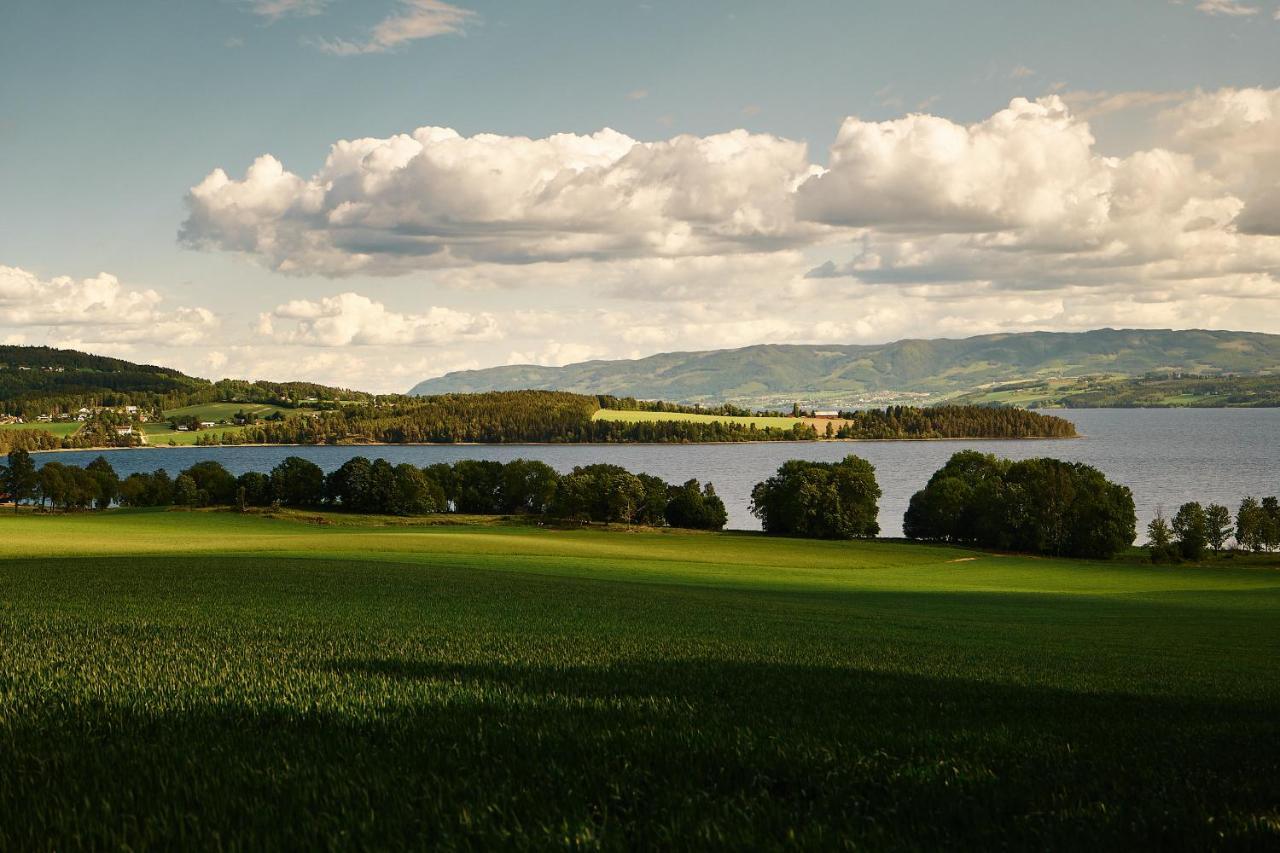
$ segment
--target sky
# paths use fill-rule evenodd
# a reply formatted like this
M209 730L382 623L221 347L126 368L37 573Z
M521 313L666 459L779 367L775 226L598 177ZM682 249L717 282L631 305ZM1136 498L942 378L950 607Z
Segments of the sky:
M448 371L517 363L553 364L765 343L859 343L1017 331L1119 327L1280 329L1280 0L764 2L476 2L432 0L5 0L0 5L0 343L65 346L178 368L198 376L310 380L373 391L399 391Z

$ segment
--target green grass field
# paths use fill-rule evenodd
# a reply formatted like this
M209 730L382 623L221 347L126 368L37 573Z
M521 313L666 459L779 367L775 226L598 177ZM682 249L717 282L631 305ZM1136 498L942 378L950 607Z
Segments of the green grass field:
M173 444L177 446L188 446L195 445L201 436L212 436L217 439L224 433L236 434L243 431L244 427L229 425L222 425L207 429L184 431L173 430L167 423L146 423L143 428L149 444L153 446Z
M72 435L78 431L83 424L76 422L33 422L20 424L0 424L0 430L39 430L51 433L60 437L64 437Z
M1280 832L1280 572L1274 567L1165 568L1014 557L888 542L824 543L731 534L546 529L515 524L429 526L317 515L309 522L209 512L116 511L62 517L0 513L0 849L128 848L783 848L1275 848Z
M754 416L746 417L682 413L615 410L602 409L595 412L592 419L629 422L664 421L682 420L700 422L722 422L749 425L753 424L758 428L772 427L790 430L800 420L790 417L773 416L759 417Z
M310 413L309 409L293 409L267 404L227 402L212 402L168 410L163 413L166 418L190 416L203 420L219 421L224 420L230 422L236 413L243 411L264 418L279 412L285 417L295 414Z
M229 423L237 412L243 411L264 418L278 412L286 417L309 413L311 409L290 409L268 404L216 402L168 410L163 413L166 418L189 416L216 422L224 420L229 422L205 429L188 431L179 431L171 429L167 422L145 424L144 429L149 444L185 446L195 445L200 437L213 435L216 439L224 433L238 434L245 428Z

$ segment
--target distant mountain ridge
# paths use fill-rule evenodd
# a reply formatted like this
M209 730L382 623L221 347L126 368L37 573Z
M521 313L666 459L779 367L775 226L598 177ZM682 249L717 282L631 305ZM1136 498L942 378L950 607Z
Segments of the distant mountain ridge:
M1155 371L1258 374L1280 373L1280 335L1237 331L1106 329L1083 332L1037 332L993 334L961 339L907 339L881 345L757 345L737 349L664 353L634 360L597 360L557 367L519 365L455 372L419 383L409 393L414 395L520 389L555 390L681 401L725 401L759 399L775 395L853 395L880 392L906 392L945 396L996 382L1050 376L1080 376L1100 374L1139 376Z

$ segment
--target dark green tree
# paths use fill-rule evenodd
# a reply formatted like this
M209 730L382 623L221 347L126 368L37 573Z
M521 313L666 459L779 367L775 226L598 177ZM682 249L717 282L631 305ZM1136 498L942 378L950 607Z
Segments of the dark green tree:
M633 523L649 526L662 527L666 522L666 512L669 499L669 485L659 477L643 473L635 475L642 485L643 495L632 517Z
M669 499L665 512L666 521L670 526L678 528L710 530L722 530L727 521L727 512L723 502L716 493L712 484L708 482L705 487L701 487L698 480L691 479L679 486L672 486L669 490Z
M1230 512L1227 507L1215 503L1208 506L1205 510L1208 542L1215 553L1220 552L1232 535L1232 520Z
M272 496L283 505L296 507L317 506L323 501L325 492L325 478L323 470L313 462L297 456L288 456L273 468L270 475Z
M766 533L829 539L843 539L875 536L880 531L877 518L880 489L875 479L874 467L864 459L851 455L839 462L829 463L791 460L782 464L775 475L753 487L751 510L760 520Z
M904 521L904 531L909 538L966 543L994 549L1009 549L1043 554L1097 558L1108 558L1132 543L1136 535L1136 514L1130 489L1108 481L1100 472L1090 466L1044 458L1009 462L969 450L956 454L932 476L926 488L912 496Z
M1172 561L1177 559L1178 552L1173 543L1173 532L1161 509L1157 508L1154 518L1147 526L1147 533L1148 539L1147 548L1152 562L1159 563Z
M181 473L174 482L174 503L179 506L194 507L200 504L202 491L198 486L196 481L189 473Z
M369 511L370 479L372 464L369 459L363 456L354 456L326 476L326 500L348 511L365 512Z
M408 463L402 463L394 467L394 483L390 501L386 511L392 514L404 516L422 515L443 511L445 504L443 492L439 486L420 469Z
M1269 496L1262 500L1260 506L1260 523L1262 527L1262 539L1265 550L1270 551L1280 547L1280 499L1274 496Z
M249 471L237 477L237 494L243 492L245 506L262 507L269 506L273 500L273 492L271 479L268 474L256 471Z
M1209 543L1209 532L1207 516L1203 507L1197 502L1187 502L1182 505L1174 515L1172 527L1182 559L1196 561L1202 559Z
M14 503L15 513L20 502L29 501L35 497L39 483L35 465L29 452L23 449L15 449L8 454L5 487Z
M96 491L94 503L98 508L106 508L117 499L120 487L120 478L105 456L99 455L86 466L86 470L91 476L96 486Z
M1236 532L1235 537L1238 545L1247 550L1258 552L1264 550L1266 543L1266 514L1257 500L1252 497L1245 497L1242 502L1236 514Z
M181 473L193 481L200 496L196 504L231 505L234 501L237 485L236 478L220 463L214 460L206 460L194 464Z
M503 465L501 494L503 503L503 512L543 515L554 502L560 476L551 466L536 460L516 459Z
M502 492L503 480L503 466L500 462L489 460L461 460L453 466L454 492L454 501L457 512L472 514L497 514L502 512L503 504Z

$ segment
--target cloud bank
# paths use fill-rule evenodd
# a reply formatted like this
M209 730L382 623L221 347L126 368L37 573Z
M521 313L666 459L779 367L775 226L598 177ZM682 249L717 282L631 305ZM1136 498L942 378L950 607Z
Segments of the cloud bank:
M670 267L695 268L738 256L784 260L798 250L826 252L830 260L815 267L812 277L848 276L869 284L909 286L954 282L1036 292L1070 286L1129 287L1133 293L1174 292L1193 280L1200 289L1258 296L1273 294L1280 251L1280 90L1226 89L1208 93L1080 93L1078 102L1105 110L1165 105L1157 120L1167 145L1119 157L1100 154L1088 122L1060 95L1014 99L1007 108L971 125L920 112L889 121L843 120L824 166L812 162L803 143L745 131L644 142L607 129L591 135L559 134L540 139L483 134L465 137L447 128L425 127L406 135L335 142L321 170L304 178L264 154L238 179L217 168L190 190L180 240L190 247L236 251L282 273L336 277L434 271L441 277L511 280L502 267L573 262L593 263L602 281L616 281L639 264L652 265L650 292L672 299ZM683 286L686 298L699 298L698 285ZM710 275L700 295L717 287Z
M52 335L56 338L103 344L134 344L187 345L201 342L220 325L217 318L210 310L199 307L166 308L160 295L155 290L129 290L115 276L105 273L79 280L68 277L44 279L22 268L0 265L0 329L6 332L5 338L25 341L31 334Z

